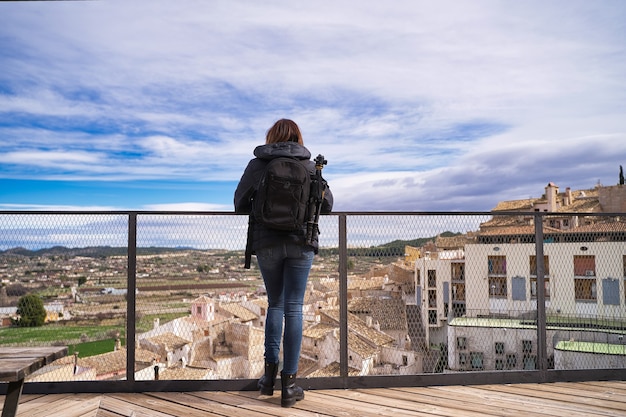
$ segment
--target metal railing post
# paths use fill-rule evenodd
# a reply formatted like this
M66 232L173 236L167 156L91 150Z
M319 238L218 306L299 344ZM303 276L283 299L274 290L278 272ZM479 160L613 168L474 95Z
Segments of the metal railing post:
M128 242L127 253L128 261L127 272L127 318L126 341L127 355L126 380L131 385L135 380L135 374L136 326L136 266L137 244L137 213L130 213L128 224Z
M539 212L534 218L535 228L535 234L537 277L537 351L538 369L542 372L547 371L547 344L546 321L545 296L545 271L544 256L543 217Z
M340 376L344 381L344 386L347 387L348 367L348 321L347 300L348 296L347 273L348 266L347 253L347 236L346 215L342 213L339 217L339 295L340 317Z

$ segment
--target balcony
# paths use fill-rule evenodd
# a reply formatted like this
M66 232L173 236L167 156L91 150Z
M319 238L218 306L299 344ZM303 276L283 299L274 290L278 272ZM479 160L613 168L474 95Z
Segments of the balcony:
M626 256L626 243L619 233L610 236L584 235L551 236L547 244L541 226L549 214L534 211L536 232L509 244L480 232L480 225L498 214L488 213L341 212L320 218L320 251L311 273L304 314L305 326L299 378L308 389L342 389L623 379L625 365L626 302L623 273ZM16 346L68 345L72 355L26 381L24 393L36 393L253 391L263 365L262 339L266 304L258 269L243 270L247 218L228 212L6 212L0 212L0 277L3 283L0 298L4 325L0 329L0 343ZM595 256L596 303L576 301L573 278L574 260L585 246L584 256ZM39 327L14 327L18 300L33 293L43 300L47 323ZM550 256L550 301L546 302L545 286L536 284L531 297L531 282L546 274L541 261L531 269L531 257L540 260ZM501 283L496 304L490 302L489 259L498 259ZM440 236L467 235L463 248L438 248L439 257L433 255ZM460 367L455 338L466 337L467 358L481 358L475 367L469 359ZM463 309L456 308L451 288L463 270ZM522 340L533 343L533 361L525 361ZM613 221L613 214L591 214L597 222ZM445 256L447 249L456 253L463 249L464 258ZM514 365L504 366L511 354L518 358ZM503 346L502 359L494 346Z

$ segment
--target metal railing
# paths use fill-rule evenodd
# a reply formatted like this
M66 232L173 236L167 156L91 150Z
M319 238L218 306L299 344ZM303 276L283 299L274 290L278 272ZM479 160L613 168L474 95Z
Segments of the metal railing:
M626 369L623 336L626 332L626 239L619 213L543 213L441 212L337 212L320 218L320 253L312 269L306 309L300 384L309 389L624 379ZM82 363L78 354L57 366L71 369L71 377L59 370L54 377L39 376L26 384L24 392L123 392L216 390L254 390L262 365L263 296L258 269L242 270L247 218L230 212L45 212L1 211L0 220L0 272L3 280L0 307L9 311L18 297L34 292L61 309L61 318L48 309L49 327L58 332L58 339L45 341L17 337L27 333L28 327L0 327L3 344L66 344L87 349L85 342L118 338L111 350L125 353L125 369L95 372L96 364ZM80 326L87 333L70 337L68 329ZM204 319L199 327L189 318ZM99 335L88 333L92 327L100 330Z

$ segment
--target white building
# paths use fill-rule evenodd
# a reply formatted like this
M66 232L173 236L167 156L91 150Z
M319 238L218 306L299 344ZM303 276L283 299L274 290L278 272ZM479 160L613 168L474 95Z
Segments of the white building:
M483 224L471 243L465 243L462 251L447 251L423 253L415 262L416 298L430 345L445 343L448 348L448 368L454 370L503 369L535 369L537 338L536 319L538 287L541 283L536 255L534 216L518 216L512 212L518 210L555 212L555 216L545 216L543 254L544 288L547 323L549 365L561 369L593 368L598 363L623 364L623 324L626 319L626 223L616 216L608 217L584 216L585 212L602 211L602 207L620 208L626 189L622 187L605 187L587 192L558 193L558 188L550 182L543 199L532 199L498 204L498 208L506 214ZM610 352L611 359L597 359L587 364L589 352L576 351L576 346L583 346L582 342L603 347L591 353ZM574 216L566 210L589 210ZM574 340L582 344L563 344Z

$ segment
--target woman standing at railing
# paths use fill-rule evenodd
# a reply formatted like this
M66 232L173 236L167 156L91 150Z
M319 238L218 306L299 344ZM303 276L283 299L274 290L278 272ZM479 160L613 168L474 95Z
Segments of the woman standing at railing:
M266 144L254 148L254 158L249 162L235 191L234 202L236 212L251 214L248 237L249 252L255 254L265 285L268 296L268 309L265 328L265 371L258 384L261 394L272 395L278 370L280 346L284 320L283 359L281 401L282 407L290 407L304 398L303 389L295 384L301 347L303 322L302 307L309 274L314 256L318 249L317 217L313 225L311 209L317 203L317 212L328 213L332 210L333 196L320 174L325 161L321 155L313 163L309 150L304 146L301 133L296 123L287 119L280 119L267 131ZM299 195L304 201L295 202L296 209L285 208L288 199L278 197L284 190L269 187L267 193L264 188L271 179L265 173L271 161L280 158L285 165L271 164L285 169L281 172L296 175L300 164L305 167L304 174L307 178L304 182L283 180L283 189L290 188L289 196ZM298 219L294 228L285 226L278 230L272 220L267 218L274 209L284 218L286 212ZM300 215L295 214L303 204L310 209ZM300 190L293 184L299 184Z

